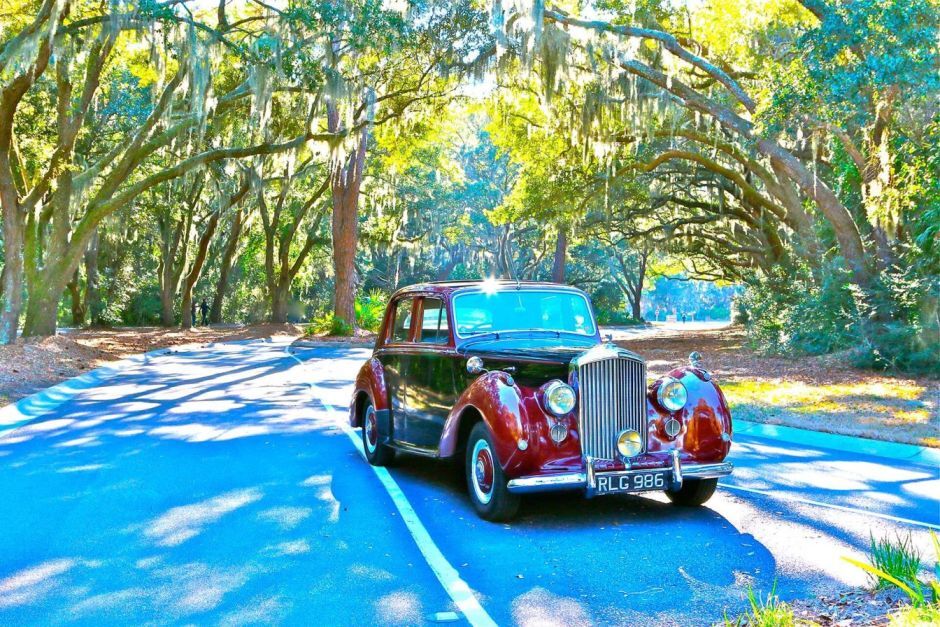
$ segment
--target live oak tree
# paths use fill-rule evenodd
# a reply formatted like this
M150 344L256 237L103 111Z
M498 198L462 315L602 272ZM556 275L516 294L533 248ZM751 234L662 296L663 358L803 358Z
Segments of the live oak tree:
M271 73L266 29L248 30L244 25L270 21L261 13L238 20L243 26L234 30L222 11L210 15L217 23L200 22L184 3L171 1L165 4L145 5L110 14L83 5L83 15L68 19L68 2L44 2L36 19L7 41L0 55L13 78L5 83L0 114L0 195L3 199L5 249L2 340L12 341L19 314L22 276L28 282L24 335L46 335L55 331L58 302L102 219L132 204L144 192L216 162L293 150L312 140L333 140L338 134L318 131L310 124L293 137L246 143L237 135L226 137L216 131L232 117L263 107L277 83ZM12 138L17 112L26 95L51 102L57 115L47 122L50 157L18 152ZM139 116L123 116L108 127L109 106L124 98L119 85L129 69L137 86L146 88L152 97ZM228 53L250 62L236 70L230 64L224 72L217 72ZM96 135L83 146L76 142L82 134L103 125L112 132ZM47 71L54 47L57 55L53 77ZM303 42L287 40L285 49L302 47ZM318 84L306 80L302 88L316 91ZM292 88L291 80L281 80L277 87ZM129 61L129 67L116 63L118 58Z
M355 327L357 296L421 280L489 276L574 282L639 314L651 261L682 268L678 275L748 285L745 301L781 337L797 343L806 320L828 319L821 351L859 343L888 364L891 343L920 347L936 323L940 225L937 1L746 0L734 3L679 3L649 0L462 2L336 0L98 3L82 0L16 0L0 18L0 205L3 209L0 341L11 341L21 319L29 336L53 332L62 295L66 293L74 322L187 320L186 295L212 293L212 319L286 319L291 300L329 314L336 331ZM229 207L245 178L249 189Z

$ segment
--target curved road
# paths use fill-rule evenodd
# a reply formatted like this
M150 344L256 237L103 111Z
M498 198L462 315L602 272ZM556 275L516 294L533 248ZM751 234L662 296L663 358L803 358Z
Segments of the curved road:
M412 458L401 460L383 481L363 460L343 424L351 379L369 350L329 347L287 354L285 342L225 344L166 354L78 395L28 425L0 436L0 624L187 622L237 623L408 624L435 622L518 624L708 624L743 610L746 586L767 592L775 583L783 599L832 593L866 581L863 574L839 558L862 557L870 537L909 531L927 556L929 526L940 526L940 480L937 468L738 435L732 454L738 470L703 510L674 509L661 497L609 497L587 501L574 494L527 497L520 518L509 525L485 523L473 514L456 471L445 463ZM458 607L450 594L468 587L476 601Z

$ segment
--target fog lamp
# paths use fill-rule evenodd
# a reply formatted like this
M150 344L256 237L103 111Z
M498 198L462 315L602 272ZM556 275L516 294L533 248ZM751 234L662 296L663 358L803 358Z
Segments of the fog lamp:
M642 450L642 440L639 432L632 430L625 430L619 434L617 441L617 448L620 455L626 458L631 458L639 454Z

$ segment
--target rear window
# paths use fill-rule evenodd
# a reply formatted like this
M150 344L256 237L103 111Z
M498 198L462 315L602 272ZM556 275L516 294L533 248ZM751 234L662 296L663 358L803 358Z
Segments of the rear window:
M391 333L389 338L390 342L397 343L409 341L410 330L412 317L412 307L413 299L409 298L405 298L396 302L395 316Z
M420 342L425 343L437 344L446 343L448 336L447 316L445 307L440 299L434 298L425 298L423 304L423 310Z

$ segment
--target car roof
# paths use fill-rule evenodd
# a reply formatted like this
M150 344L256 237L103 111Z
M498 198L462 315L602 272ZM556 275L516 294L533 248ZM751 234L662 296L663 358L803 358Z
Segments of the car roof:
M583 293L580 289L573 286L559 283L536 281L520 281L501 279L489 279L487 280L466 280L426 282L412 285L401 288L393 294L393 298L402 295L413 293L449 294L464 290L471 291L484 285L490 286L495 285L498 289L516 287L521 289L540 288L546 288Z

